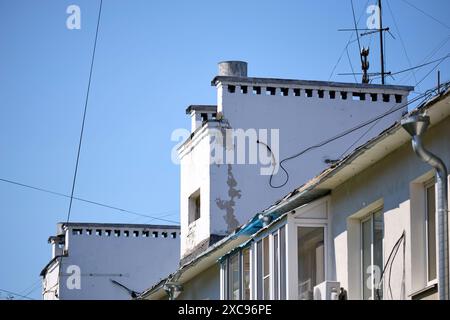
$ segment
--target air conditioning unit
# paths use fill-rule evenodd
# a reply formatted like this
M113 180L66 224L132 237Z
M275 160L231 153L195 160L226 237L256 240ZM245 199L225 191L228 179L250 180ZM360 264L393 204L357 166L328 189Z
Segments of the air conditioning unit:
M340 289L340 282L334 281L325 281L315 286L313 290L314 294L313 293L314 300L338 300L339 293Z

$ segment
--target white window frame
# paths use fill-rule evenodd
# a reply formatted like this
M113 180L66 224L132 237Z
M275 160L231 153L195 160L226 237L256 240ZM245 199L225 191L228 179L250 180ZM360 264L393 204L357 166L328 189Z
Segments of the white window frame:
M428 286L434 285L438 283L437 266L437 237L435 233L436 251L436 278L431 280L429 278L429 252L428 229L428 195L427 191L430 187L434 186L435 194L435 222L437 222L437 214L436 191L436 183L434 177L423 184L424 200L424 204L425 238L425 278ZM437 226L434 227L437 233Z
M296 240L295 245L296 251L295 249L296 266L296 270L294 270L297 276L295 277L296 281L296 294L297 300L299 300L298 289L299 282L298 277L298 227L308 227L323 228L324 236L324 279L327 280L329 271L328 262L328 256L329 252L328 245L329 247L328 236L328 221L318 222L311 222L307 221L313 219L306 219L303 221L299 221L294 224L295 230L295 238Z
M363 248L364 250L363 241L363 223L371 220L371 241L370 246L371 256L372 276L374 273L374 268L373 270L374 262L374 217L376 213L380 212L383 216L383 229L382 252L383 250L382 259L382 269L384 266L385 261L384 256L385 245L384 234L384 214L383 207L379 207L374 210L372 210L360 220L360 268L361 272L360 277L360 285L361 299L365 298L364 297L364 287L365 285L364 276L366 272L363 267ZM373 286L371 290L371 296L375 298L375 287ZM380 269L380 277L382 271ZM384 285L383 287L383 292L384 290ZM383 298L384 296L384 291L383 293Z

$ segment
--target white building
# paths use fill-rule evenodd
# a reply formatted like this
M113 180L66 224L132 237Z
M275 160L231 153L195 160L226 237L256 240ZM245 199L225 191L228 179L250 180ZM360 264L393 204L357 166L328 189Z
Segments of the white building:
M217 89L217 105L192 105L185 110L192 118L192 135L178 148L181 168L180 205L181 231L181 263L187 262L218 240L229 234L252 217L253 213L262 210L291 190L300 185L356 147L353 143L358 139L360 145L378 134L389 124L399 119L406 110L407 97L412 87L297 80L247 77L247 63L238 61L219 62L219 74L210 83ZM270 173L277 168L281 160L291 156L306 148L387 112L391 114L382 118L372 126L365 126L320 148L313 149L301 156L283 164L289 172L289 179L283 187L273 188L269 185ZM286 174L280 169L273 178L272 185L279 186L286 181ZM269 155L267 147L271 148L274 157ZM218 138L218 132L224 135Z
M81 223L72 223L58 223L57 228L57 234L48 239L52 246L52 258L41 272L43 284L43 296L44 300L97 299L132 299L150 285L177 268L179 261L180 232L178 226L131 224Z
M342 288L348 299L437 299L440 289L438 285L440 256L438 249L443 244L439 240L437 214L437 192L434 169L420 159L412 150L410 136L397 121L388 126L384 131L282 198L263 211L253 211L253 218L235 231L180 267L176 272L145 291L140 297L146 299L167 299L167 288L178 289L170 292L172 298L185 299L330 299L337 296ZM425 148L438 155L446 166L450 167L450 89L448 84L444 91L414 110L412 114L428 114L431 123L423 138Z

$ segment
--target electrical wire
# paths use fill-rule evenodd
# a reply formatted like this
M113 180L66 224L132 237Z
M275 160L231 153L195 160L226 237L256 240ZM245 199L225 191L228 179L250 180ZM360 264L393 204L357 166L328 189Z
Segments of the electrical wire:
M415 9L422 13L428 17L432 19L443 26L448 29L450 29L450 27L443 22L423 10L412 4L409 1L405 0L401 0L405 3Z
M98 206L133 215L171 223L179 224L179 222L177 221L166 219L152 215L137 212L110 205L74 196L73 199L82 202L87 203ZM61 197L70 198L70 196L62 193L53 191L39 187L34 186L7 179L1 178L0 179L1 182L7 183L42 192L54 195ZM168 213L168 211L157 213L162 214Z
M417 85L417 81L415 73L413 70L411 61L407 52L405 44L401 35L400 30L398 26L394 15L389 2L391 1L386 1L388 8L394 23L394 25L396 29L399 36L400 42L402 46L404 53L408 63L413 76L415 81L416 87Z
M2 289L0 287L0 291L8 294L14 296L22 298L29 300L37 300L35 299L34 299L28 296L19 294L8 290Z
M100 0L95 36L94 44L91 59L90 69L87 89L84 107L82 122L79 140L76 161L75 167L72 184L71 193L68 211L67 216L67 222L69 222L72 208L73 198L76 182L79 162L82 144L85 124L86 117L90 91L94 63L97 44L100 21L101 17L102 5L103 0Z
M328 80L332 80L331 79L336 69L345 53L348 48L348 46L354 42L358 41L356 40L351 41L354 35L352 32L345 46L335 64L334 67L333 67ZM365 10L363 10L358 19L357 23L359 23L359 22L364 14ZM364 8L366 8L370 0L368 0L365 5Z
M275 167L273 164L273 169L271 174L269 178L269 184L271 187L276 189L284 187L288 182L290 177L288 172L283 165L283 163L296 158L310 151L324 146L349 134L350 134L387 116L402 109L415 102L422 99L425 101L431 97L432 93L441 87L447 86L450 82L442 83L439 87L435 87L422 94L417 96L406 103L396 107L392 108L378 116L361 123L356 126L346 130L332 137L310 146L293 155L283 159L279 162L279 166L285 174L286 178L284 182L278 185L274 185L273 182Z

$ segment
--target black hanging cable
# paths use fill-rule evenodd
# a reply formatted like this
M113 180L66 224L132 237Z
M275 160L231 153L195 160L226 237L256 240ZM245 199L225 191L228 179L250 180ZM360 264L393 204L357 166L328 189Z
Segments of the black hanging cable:
M100 0L95 36L94 44L91 59L90 69L87 89L84 107L82 122L79 140L76 160L74 173L73 178L69 204L66 222L66 226L69 223L74 196L74 190L75 188L77 175L83 137L85 123L89 98L90 89L95 58L96 48L97 44L100 21L102 8L102 4L103 0ZM64 251L59 260L58 283L58 286L60 286L60 279L62 275L63 271L62 261L65 254ZM59 297L59 291L58 294L58 299Z
M79 161L84 131L86 117L90 91L93 69L95 58L96 48L97 44L99 27L100 23L102 7L103 0L100 0L100 4L98 14L95 36L94 44L91 59L89 77L86 95L83 114L82 122L79 140L76 161L75 167L72 184L70 199L68 211L67 216L67 223L69 222L70 218L73 200L74 191L76 183Z
M434 88L414 98L406 103L399 106L391 109L378 116L361 123L356 126L342 132L332 137L310 146L293 155L283 159L279 162L279 166L286 176L285 181L279 185L274 185L273 181L275 166L273 166L273 169L269 179L269 184L271 187L276 189L284 187L288 182L290 177L288 172L283 165L287 161L294 159L314 149L319 148L341 138L377 121L391 114L400 110L417 101L422 99L426 100L437 88ZM447 84L442 84L441 87L445 85Z

